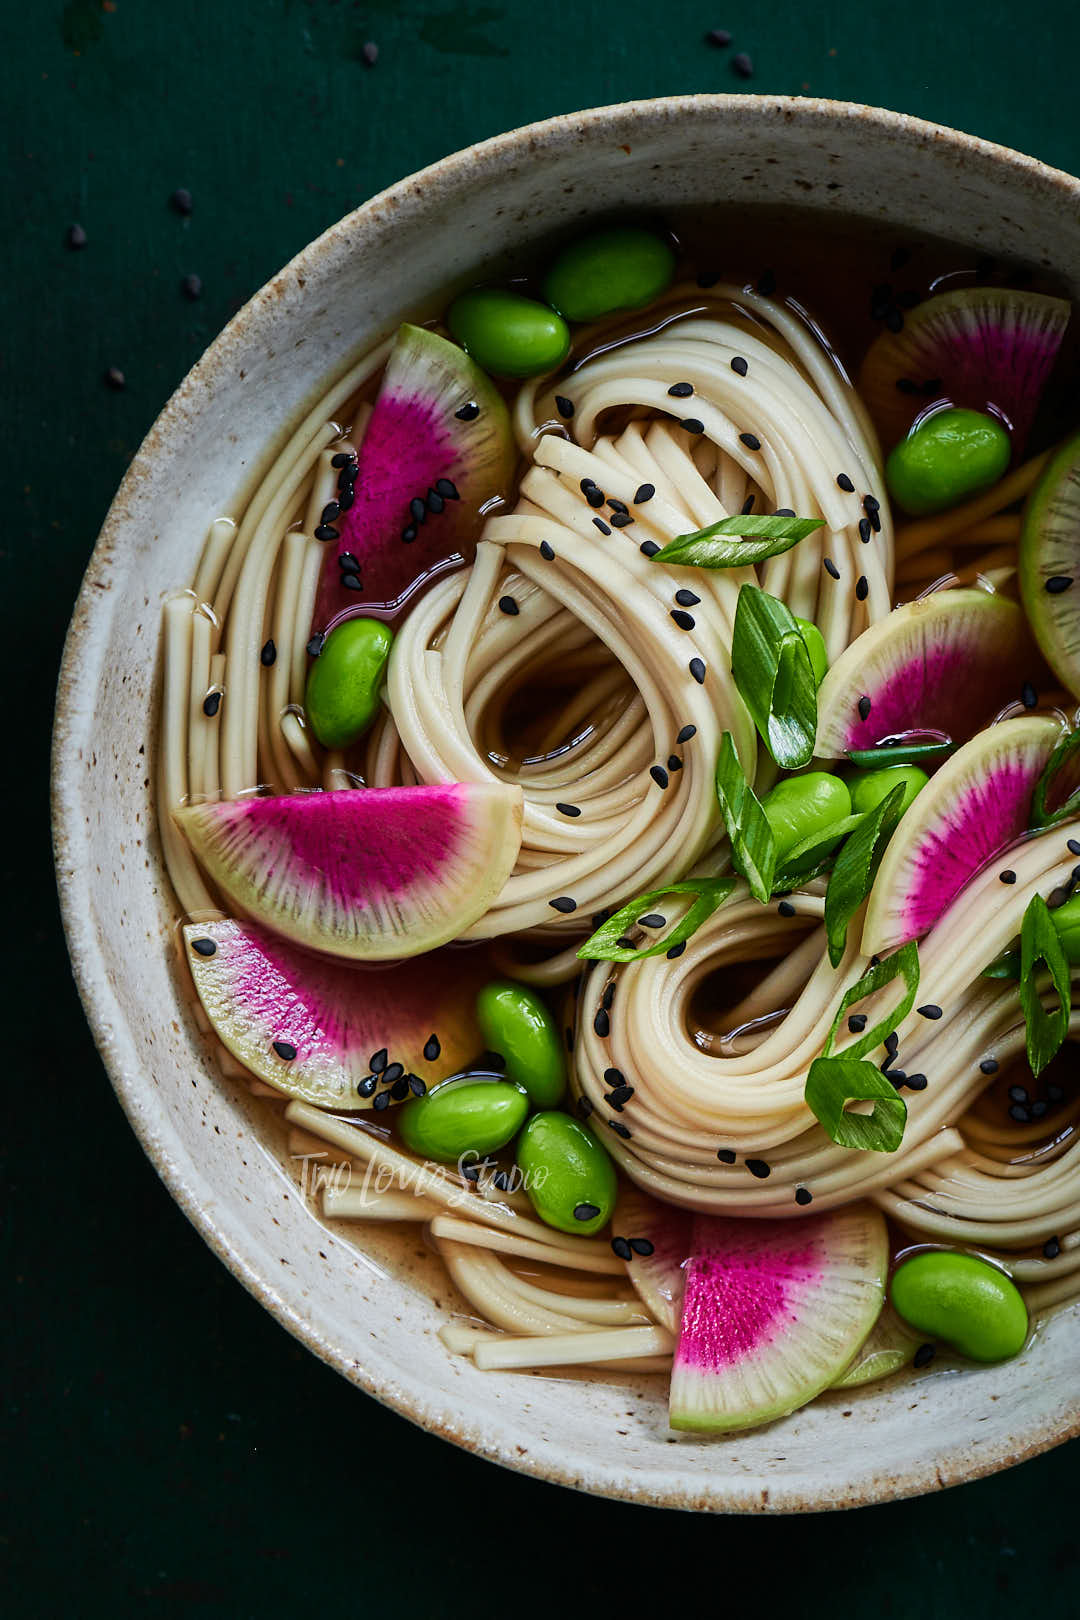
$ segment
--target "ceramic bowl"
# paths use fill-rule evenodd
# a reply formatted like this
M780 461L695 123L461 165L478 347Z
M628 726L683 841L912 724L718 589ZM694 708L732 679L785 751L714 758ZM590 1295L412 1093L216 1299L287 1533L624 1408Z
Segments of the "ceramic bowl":
M59 686L54 765L55 850L68 943L84 1005L110 1076L139 1140L172 1194L215 1252L281 1323L350 1381L435 1433L510 1467L582 1489L649 1504L720 1511L803 1510L877 1502L970 1479L1036 1454L1080 1429L1080 1307L1054 1314L1031 1352L990 1370L933 1373L828 1397L768 1429L715 1441L669 1434L662 1385L630 1374L610 1382L479 1371L445 1351L436 1334L444 1314L417 1267L391 1267L377 1241L365 1254L345 1227L318 1223L252 1100L219 1079L173 969L174 906L155 836L152 791L160 605L165 594L190 580L208 524L253 472L274 440L354 346L388 330L448 282L531 237L611 209L754 203L849 214L918 232L940 228L974 250L1056 267L1080 297L1080 181L1010 151L928 123L861 106L784 98L702 95L623 105L552 119L456 153L374 198L301 252L239 313L178 388L135 458L106 519L73 616Z

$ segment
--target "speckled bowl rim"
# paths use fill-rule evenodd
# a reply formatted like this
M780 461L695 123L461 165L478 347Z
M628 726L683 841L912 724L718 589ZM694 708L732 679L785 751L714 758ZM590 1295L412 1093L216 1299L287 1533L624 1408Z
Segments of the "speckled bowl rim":
M61 910L74 975L92 1032L110 1079L139 1141L174 1199L212 1250L242 1283L297 1339L353 1383L427 1430L504 1466L583 1491L659 1507L735 1512L813 1511L838 1504L807 1490L760 1492L752 1482L706 1490L642 1484L608 1473L519 1456L508 1434L501 1444L466 1414L452 1425L419 1394L404 1393L384 1369L361 1366L302 1316L249 1257L243 1241L200 1204L171 1151L168 1128L140 1083L141 1063L105 971L102 944L91 922L89 845L80 802L78 746L80 717L91 711L107 649L108 573L132 499L157 455L184 430L188 418L207 402L234 346L280 297L287 278L302 273L362 215L366 222L430 207L431 188L457 179L462 169L493 169L528 154L533 163L570 141L603 136L606 124L634 119L642 134L706 110L728 116L732 123L796 121L814 135L863 122L916 148L943 146L956 158L1005 171L1068 207L1080 204L1080 180L1011 149L917 118L859 104L783 96L687 95L610 105L555 117L503 134L456 152L382 191L309 244L237 313L180 384L156 419L124 477L95 545L69 627L58 683L52 762L52 828ZM975 1479L1020 1462L1080 1434L1080 1389L1054 1421L1020 1427L973 1460L970 1454L946 1453L896 1474L883 1459L881 1472L842 1505L859 1506L899 1499Z

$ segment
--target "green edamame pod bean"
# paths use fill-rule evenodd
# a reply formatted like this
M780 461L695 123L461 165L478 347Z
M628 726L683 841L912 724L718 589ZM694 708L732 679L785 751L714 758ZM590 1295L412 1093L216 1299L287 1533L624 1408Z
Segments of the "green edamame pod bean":
M886 480L893 499L912 517L940 512L993 485L1002 477L1010 462L1011 444L1007 430L997 418L969 409L947 409L934 414L891 451L886 464Z
M778 860L782 861L786 854L805 839L848 817L852 809L850 793L846 785L839 777L823 771L812 771L787 778L778 783L762 800L762 807L776 840Z
M674 277L675 255L670 245L651 231L633 227L617 227L593 232L566 247L556 258L544 281L544 297L571 322L589 321L618 310L642 307L667 289Z
M308 722L317 738L325 747L338 749L350 746L370 725L378 710L380 693L394 634L387 625L377 620L362 617L347 620L333 630L309 670L305 694L305 709Z
M446 319L451 333L481 367L493 375L526 378L555 369L565 359L570 347L569 330L561 315L546 305L507 288L478 288L460 295L451 306Z
M402 1141L411 1151L424 1158L450 1163L471 1152L481 1157L504 1146L516 1135L528 1114L529 1101L524 1091L508 1081L461 1079L442 1083L424 1096L399 1107L395 1116Z
M484 987L477 997L477 1014L480 1030L487 1047L505 1058L507 1078L524 1088L535 1106L551 1109L560 1101L566 1086L566 1068L562 1039L550 1012L541 997L529 987L507 981L495 981Z
M798 625L807 648L816 683L820 685L828 669L828 656L824 639L818 627L811 621L795 616Z
M917 766L895 766L871 771L859 771L853 774L849 783L854 812L868 812L874 809L898 786L903 786L904 792L900 807L901 815L905 813L917 795L928 784L929 776Z
M948 1251L926 1251L901 1263L890 1284L890 1299L899 1316L921 1332L944 1341L972 1360L993 1363L1017 1354L1024 1344L1028 1330L1028 1315L1024 1300L1012 1280L996 1267L970 1254Z
M556 1229L578 1235L589 1235L600 1229L611 1217L617 1193L616 1174L610 1157L594 1134L566 1113L552 1110L535 1113L521 1133L515 1158L524 1178L524 1187L539 1218Z
M1073 966L1080 962L1080 893L1076 893L1061 906L1051 912L1051 916L1060 939L1067 959Z

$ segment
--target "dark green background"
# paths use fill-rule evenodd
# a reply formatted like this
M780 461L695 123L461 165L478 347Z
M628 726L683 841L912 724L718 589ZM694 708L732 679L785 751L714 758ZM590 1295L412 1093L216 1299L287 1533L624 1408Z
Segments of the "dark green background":
M10 993L3 1080L14 1100L2 1143L9 1161L4 1234L15 1280L4 1525L23 1614L266 1615L373 1611L387 1602L404 1614L608 1612L700 1603L769 1615L911 1617L1077 1613L1074 1452L1058 1451L1009 1474L924 1500L835 1517L780 1521L694 1519L596 1501L504 1473L427 1436L354 1391L294 1344L213 1259L165 1195L114 1102L72 990L51 887L44 783L52 687L63 630L96 532L128 460L166 396L225 321L270 273L327 225L385 184L469 141L565 109L669 92L758 89L863 100L939 119L1077 169L1080 15L1073 0L1027 7L996 0L935 0L908 8L859 0L706 0L448 5L412 0L115 0L2 0L2 113L10 144L0 237L5 259L2 355L6 516L0 547L6 626L7 837L3 845ZM701 37L707 27L728 26L757 67L748 87ZM167 203L175 186L191 189L195 213L182 220ZM203 277L202 301L186 302L179 283L191 271ZM126 392L109 392L100 379L110 364L127 374ZM84 253L64 249L71 221L89 233ZM368 38L381 47L374 70L358 54Z

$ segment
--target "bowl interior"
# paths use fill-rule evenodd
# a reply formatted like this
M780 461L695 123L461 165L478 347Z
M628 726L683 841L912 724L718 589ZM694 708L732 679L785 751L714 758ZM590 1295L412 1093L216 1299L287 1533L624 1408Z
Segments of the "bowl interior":
M499 257L527 255L530 242L601 212L731 204L839 211L917 231L941 231L976 250L1056 268L1080 293L1080 183L1012 153L909 119L850 105L719 95L634 104L554 120L481 145L408 179L349 216L290 263L235 319L179 389L148 436L111 509L74 614L60 685L54 764L55 846L66 927L81 992L110 1074L141 1141L172 1192L219 1256L295 1334L352 1380L436 1432L516 1468L591 1490L674 1507L795 1510L866 1502L949 1484L1000 1467L1062 1439L1080 1425L1080 1308L1059 1312L1042 1327L1034 1349L994 1370L939 1372L830 1396L771 1428L713 1442L669 1434L661 1383L627 1375L609 1381L482 1372L446 1353L436 1335L449 1298L416 1239L403 1245L318 1221L261 1109L218 1076L185 1002L175 969L175 908L154 834L152 793L159 611L164 594L190 580L209 521L230 508L288 423L345 361L452 283Z

